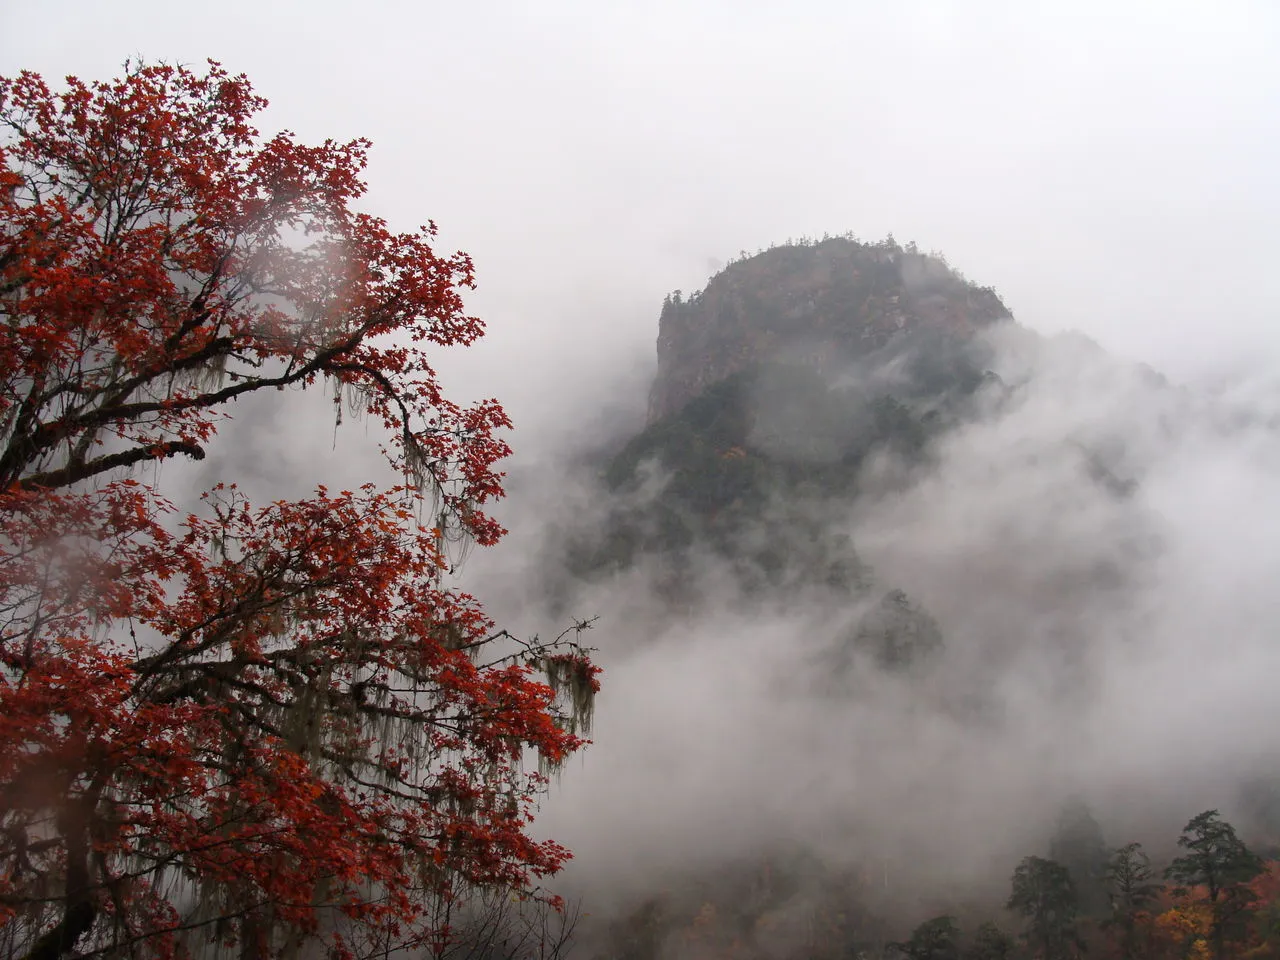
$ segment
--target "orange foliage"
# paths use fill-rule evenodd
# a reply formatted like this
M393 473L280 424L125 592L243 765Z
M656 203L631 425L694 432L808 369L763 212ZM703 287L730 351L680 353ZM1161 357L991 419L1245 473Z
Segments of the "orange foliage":
M1252 960L1277 960L1280 956L1280 861L1273 860L1265 862L1265 870L1249 884L1256 897L1252 941L1241 955Z
M1209 941L1212 924L1212 913L1207 904L1186 899L1156 916L1152 924L1152 939L1157 955L1180 960L1208 960L1211 951Z
M1169 960L1206 960L1212 954L1211 937L1213 913L1204 887L1193 887L1179 890L1167 899L1163 908L1151 921L1151 943L1154 955ZM1280 956L1280 861L1266 861L1264 870L1247 885L1256 898L1251 905L1251 917L1237 940L1229 945L1234 955L1251 960L1272 960Z

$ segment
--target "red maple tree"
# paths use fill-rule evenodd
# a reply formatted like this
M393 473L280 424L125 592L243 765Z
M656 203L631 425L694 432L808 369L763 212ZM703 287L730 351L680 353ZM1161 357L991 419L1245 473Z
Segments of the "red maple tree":
M504 531L482 509L499 495L507 416L494 400L463 408L445 399L428 358L432 347L474 342L483 326L464 312L459 290L473 284L470 259L433 251L434 227L394 234L383 220L355 211L368 142L301 144L288 132L264 139L251 124L265 104L246 80L212 63L203 73L169 65L132 65L112 83L69 81L57 94L32 72L0 80L0 721L0 940L7 956L179 956L200 952L295 956L317 940L336 957L446 941L437 904L477 888L532 892L569 854L527 832L544 779L524 758L556 763L583 745L574 720L597 686L596 669L574 639L518 642L487 620L473 598L446 585L450 543L494 543ZM217 428L238 396L321 384L386 428L390 483L254 507L233 484L210 490L197 510L182 511L127 470L152 460L215 457Z

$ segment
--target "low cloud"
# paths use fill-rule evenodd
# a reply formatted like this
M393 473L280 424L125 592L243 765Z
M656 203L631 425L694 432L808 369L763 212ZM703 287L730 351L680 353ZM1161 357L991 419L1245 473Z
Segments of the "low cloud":
M631 907L676 881L780 849L809 850L831 870L882 871L900 923L977 899L996 909L1017 859L1044 850L1063 803L1076 796L1090 802L1111 844L1139 839L1162 851L1190 816L1209 806L1238 814L1241 783L1277 767L1280 712L1272 687L1280 656L1273 629L1280 612L1280 509L1271 495L1280 477L1275 391L1263 383L1236 383L1230 392L1178 386L1077 336L1046 338L1012 325L989 336L991 378L966 421L932 441L924 465L907 466L888 452L867 462L856 500L810 504L823 528L849 534L875 583L859 596L743 597L731 572L708 550L694 565L698 602L673 612L646 562L577 591L570 605L576 614L601 614L596 636L607 673L591 750L554 786L538 826L574 849L577 858L563 882L605 911ZM544 453L535 468L515 470L504 516L513 540L473 569L477 588L496 614L531 625L552 615L540 599L565 532L602 523L610 504L591 469L561 470ZM859 681L841 696L824 687L823 657L888 588L899 588L937 619L945 645L939 660L920 675L895 676L863 662Z

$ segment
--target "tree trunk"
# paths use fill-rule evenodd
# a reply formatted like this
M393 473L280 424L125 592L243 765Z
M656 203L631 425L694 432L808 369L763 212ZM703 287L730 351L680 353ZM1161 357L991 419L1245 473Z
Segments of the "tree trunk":
M57 925L40 937L26 955L25 960L54 960L71 954L80 938L90 931L96 921L98 912L92 898L89 865L89 828L93 810L96 806L97 794L93 791L70 802L57 814L56 823L65 840L67 852L66 881L63 916Z

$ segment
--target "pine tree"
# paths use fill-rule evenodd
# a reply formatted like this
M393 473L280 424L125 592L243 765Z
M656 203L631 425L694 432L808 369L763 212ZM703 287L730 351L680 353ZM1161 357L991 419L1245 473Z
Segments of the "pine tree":
M1140 843L1132 842L1113 851L1107 866L1106 879L1111 907L1111 917L1103 922L1105 926L1117 928L1120 932L1120 951L1124 960L1133 960L1138 951L1138 925L1140 917L1157 898L1162 885L1152 881L1154 874L1149 860Z
M1216 960L1223 960L1227 935L1250 913L1256 895L1247 885L1263 871L1263 863L1237 836L1233 827L1222 818L1217 810L1207 810L1189 821L1177 843L1188 852L1174 860L1165 873L1166 877L1186 886L1201 886L1205 888L1204 900L1209 904L1213 919L1210 934Z
M1044 960L1065 960L1076 955L1082 946L1078 931L1078 896L1068 870L1056 861L1031 856L1023 859L1012 876L1012 891L1006 907L1028 919L1024 937L1036 955Z
M987 920L977 928L972 943L964 955L966 960L1008 960L1013 950L1014 944L1012 938L993 922Z
M952 916L939 916L926 921L916 927L907 941L891 944L909 960L959 960L959 931Z

